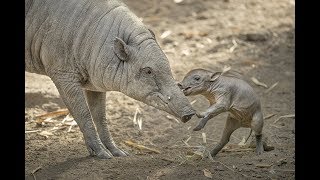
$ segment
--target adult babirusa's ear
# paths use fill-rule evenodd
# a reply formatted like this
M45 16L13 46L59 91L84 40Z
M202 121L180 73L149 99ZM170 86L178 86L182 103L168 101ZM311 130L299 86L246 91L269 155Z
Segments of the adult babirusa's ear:
M210 79L211 83L212 82L219 78L221 74L221 72L214 72L216 73L212 73Z
M150 29L148 29L149 31L156 40L155 33Z
M121 39L117 37L116 37L114 41L114 43L113 50L116 55L119 59L124 61L128 60L129 51L128 50L128 45Z

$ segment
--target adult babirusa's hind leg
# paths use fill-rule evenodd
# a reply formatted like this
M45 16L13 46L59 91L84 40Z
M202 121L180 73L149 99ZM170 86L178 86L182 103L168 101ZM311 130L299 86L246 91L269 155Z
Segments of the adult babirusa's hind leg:
M100 138L102 142L105 146L112 154L114 156L125 156L129 154L118 148L114 142L112 136L109 131L106 116L106 93L104 92L98 92L85 90L85 93L91 114L94 121Z
M264 122L263 121L263 116L261 112L257 112L259 113L255 113L252 119L251 126L252 130L255 132L256 144L256 153L259 155L263 153L264 149L262 139L262 131Z
M224 130L221 138L219 142L213 149L211 152L211 156L214 157L229 141L231 135L234 131L240 127L240 121L234 118L229 114L227 118Z

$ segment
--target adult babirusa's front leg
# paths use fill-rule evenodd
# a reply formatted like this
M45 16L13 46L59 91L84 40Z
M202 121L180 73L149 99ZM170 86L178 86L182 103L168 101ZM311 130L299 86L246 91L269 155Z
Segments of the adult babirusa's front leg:
M100 138L102 142L105 146L112 154L114 156L124 156L128 155L128 153L118 148L114 142L112 137L108 129L107 121L106 116L106 93L102 92L97 92L93 91L85 90L85 95L86 93L87 100L92 117L94 121Z
M59 92L62 99L77 123L80 129L83 134L86 145L90 155L95 155L99 158L106 159L113 157L103 144L100 139L93 123L89 109L86 102L85 95L81 86L80 81L78 81L76 77L74 77L69 74L58 74L51 78L56 86Z

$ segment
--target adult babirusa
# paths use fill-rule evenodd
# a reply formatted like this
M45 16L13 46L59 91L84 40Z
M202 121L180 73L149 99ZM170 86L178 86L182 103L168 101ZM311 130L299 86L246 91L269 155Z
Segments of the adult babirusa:
M25 70L31 72L46 75L50 77L56 86L65 104L77 122L83 134L88 149L91 155L95 155L101 158L108 158L112 156L125 156L127 153L119 149L114 143L107 127L105 110L106 104L105 91L119 91L135 99L167 112L179 118L184 122L188 121L195 113L189 102L174 81L168 60L157 43L153 32L144 26L140 19L129 10L127 6L117 0L26 0L25 5Z

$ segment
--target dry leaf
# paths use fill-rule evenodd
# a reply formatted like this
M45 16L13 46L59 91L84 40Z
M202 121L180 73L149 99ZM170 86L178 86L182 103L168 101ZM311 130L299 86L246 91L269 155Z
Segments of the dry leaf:
M175 4L176 2L177 4L182 2L184 0L174 0Z
M210 45L212 42L213 41L209 38L206 38L207 41Z
M265 84L259 81L254 77L251 77L251 79L256 85L266 87L264 88L268 88L269 87Z
M204 176L208 177L208 178L212 179L212 173L207 169L203 169Z
M181 54L185 56L189 56L191 52L190 51L189 49L186 49L182 50Z
M202 133L202 138L205 145L207 143L206 138L206 133Z
M173 31L168 30L166 31L165 31L161 34L160 38L163 39L169 36L172 32Z

